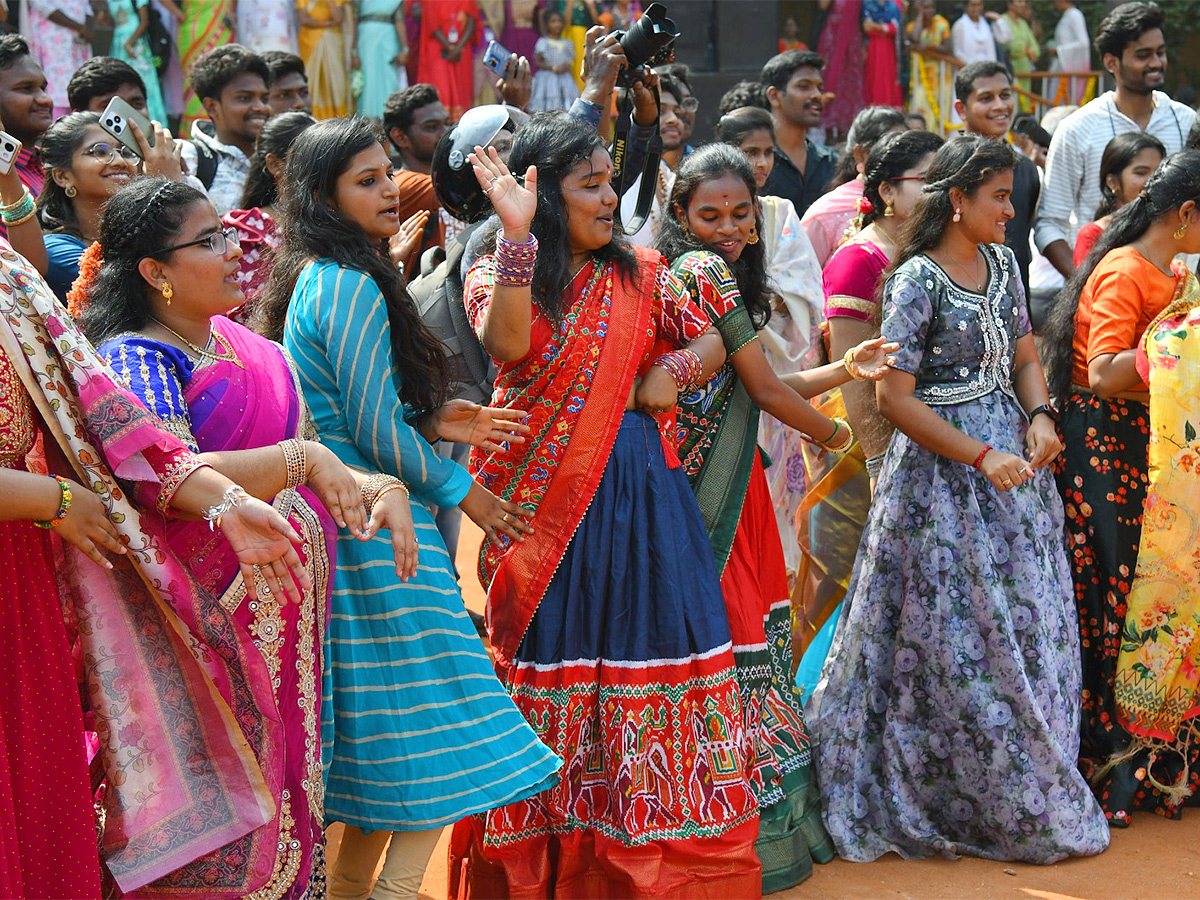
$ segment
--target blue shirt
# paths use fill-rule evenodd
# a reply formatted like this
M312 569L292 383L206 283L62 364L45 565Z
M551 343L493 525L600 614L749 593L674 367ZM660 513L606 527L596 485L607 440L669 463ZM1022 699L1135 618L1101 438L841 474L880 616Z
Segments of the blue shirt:
M79 274L79 261L87 246L85 242L78 238L68 234L48 234L43 238L48 258L48 269L46 275L46 280L61 302L66 306L68 293Z

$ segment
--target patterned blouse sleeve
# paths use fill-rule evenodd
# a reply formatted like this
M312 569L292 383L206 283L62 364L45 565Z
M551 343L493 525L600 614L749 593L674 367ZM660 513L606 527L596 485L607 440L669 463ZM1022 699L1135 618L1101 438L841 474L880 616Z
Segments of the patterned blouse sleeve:
M916 376L920 367L925 351L927 334L933 319L933 304L929 290L918 280L907 273L895 273L885 284L883 303L884 320L880 332L890 341L896 341L900 346L893 355L896 360L893 367Z
M482 326L491 301L495 283L495 259L493 255L487 255L479 258L468 271L464 284L463 298L468 319L477 336L482 337Z
M438 453L409 422L410 412L398 396L398 379L391 347L390 326L382 294L372 278L364 273L329 265L319 275L320 302L317 306L317 330L323 340L345 412L347 427L358 451L374 468L401 476L415 494L441 507L456 506L465 497L472 483L469 474L461 466Z
M697 253L686 258L679 269L685 283L691 288L707 316L713 322L723 338L727 355L731 356L756 339L757 334L748 311L743 304L735 277L723 259L712 253Z
M191 377L195 365L184 353L173 347L148 339L128 335L114 338L101 345L98 350L130 392L162 421L164 429L176 437L195 453L200 451L193 435L189 411L183 395L183 386Z
M684 283L671 272L664 259L660 256L656 276L654 305L658 335L677 347L683 347L700 336L712 326L711 321L694 299Z

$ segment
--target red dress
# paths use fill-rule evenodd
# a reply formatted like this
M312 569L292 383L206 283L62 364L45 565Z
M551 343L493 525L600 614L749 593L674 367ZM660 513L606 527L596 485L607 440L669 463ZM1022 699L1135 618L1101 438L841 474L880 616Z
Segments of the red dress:
M0 897L13 898L96 898L100 897L99 857L84 741L84 729L79 691L57 588L50 533L35 527L31 521L0 522L0 654L4 660L0 675ZM29 398L7 356L0 352L0 467L23 470L25 458L37 436Z
M436 3L424 3L422 9L418 77L420 82L432 84L437 88L441 101L448 111L452 121L456 121L473 103L473 45L477 42L479 13L475 0L440 0ZM472 41L465 46L459 59L453 62L444 57L441 44L432 36L438 29L451 44L460 43L471 20L476 22Z

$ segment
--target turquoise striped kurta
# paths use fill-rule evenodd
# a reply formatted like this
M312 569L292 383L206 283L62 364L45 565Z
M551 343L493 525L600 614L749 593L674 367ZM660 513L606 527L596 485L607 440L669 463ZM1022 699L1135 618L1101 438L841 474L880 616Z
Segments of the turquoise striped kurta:
M323 732L326 773L326 818L373 830L427 830L531 795L556 783L559 759L537 739L494 675L489 659L465 610L450 559L428 505L457 506L471 485L465 469L438 454L407 421L390 344L390 328L382 294L371 277L324 260L309 265L298 278L288 314L284 342L298 365L305 398L322 441L350 466L400 475L409 486L420 553L417 577L404 584L396 577L391 543L386 533L365 544L341 530L326 655Z

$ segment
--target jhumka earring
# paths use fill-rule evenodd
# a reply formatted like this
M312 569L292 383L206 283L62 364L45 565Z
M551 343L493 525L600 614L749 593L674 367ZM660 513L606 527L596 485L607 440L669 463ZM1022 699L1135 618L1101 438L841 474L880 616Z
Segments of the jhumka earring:
M161 288L161 294L167 305L169 307L171 304L173 296L173 288L170 282L164 281Z
M885 201L885 207L883 213L883 217L893 217L895 214L892 200L889 199Z
M1175 240L1181 240L1185 235L1188 227L1186 222L1181 222L1178 228L1174 231L1173 236Z
M750 236L747 240L747 244L753 245L759 243L760 238L759 237L756 228L752 228Z

